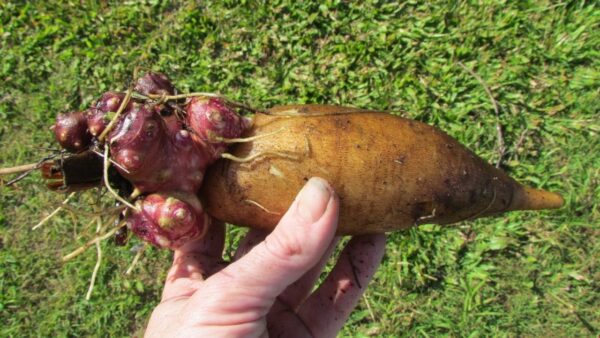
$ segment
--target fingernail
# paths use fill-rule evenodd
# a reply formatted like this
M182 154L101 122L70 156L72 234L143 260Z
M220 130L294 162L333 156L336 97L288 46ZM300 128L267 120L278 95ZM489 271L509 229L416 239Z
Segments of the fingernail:
M329 186L326 181L320 178L314 177L309 180L298 195L298 214L304 219L310 222L315 222L321 218L325 211L332 194L331 188Z

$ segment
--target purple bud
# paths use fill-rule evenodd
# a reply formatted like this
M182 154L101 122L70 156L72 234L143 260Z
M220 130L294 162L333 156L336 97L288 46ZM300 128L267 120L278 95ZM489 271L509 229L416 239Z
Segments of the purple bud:
M154 94L157 95L174 95L175 89L173 85L169 79L166 75L161 73L149 72L142 77L138 79L134 90L144 95Z
M111 112L117 112L121 104L121 102L125 96L125 94L116 92L105 92L101 97L96 103L95 108L104 113Z
M82 112L71 112L73 113L58 114L54 128L55 137L61 146L68 151L75 153L87 148L91 142L91 136L88 130L86 115Z
M200 203L197 197L192 194L188 194L177 196L168 196L160 194L150 194L136 204L141 210L131 215L127 221L129 228L139 237L143 240L157 247L175 249L181 246L187 242L202 235L206 229L208 224L208 217L203 211Z

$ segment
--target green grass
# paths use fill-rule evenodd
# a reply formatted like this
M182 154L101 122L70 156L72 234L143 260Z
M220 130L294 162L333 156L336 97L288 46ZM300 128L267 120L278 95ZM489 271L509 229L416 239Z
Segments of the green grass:
M106 89L122 89L136 65L168 73L182 91L213 91L261 108L286 103L331 103L394 111L440 127L491 162L498 160L495 111L481 83L458 65L459 61L477 73L488 85L498 103L507 152L503 168L521 182L563 193L567 205L559 211L514 213L448 227L428 226L390 235L384 263L341 335L346 336L596 336L600 331L600 240L600 111L600 8L594 2L484 1L484 6L464 2L424 5L412 0L399 5L376 1L360 6L336 0L310 4L292 1L275 2L269 7L246 1L197 5L146 0L82 5L77 2L41 1L3 1L0 11L0 167L35 161L55 145L48 128L57 112L85 108ZM36 232L29 228L65 198L47 191L34 174L12 188L0 186L0 336L127 336L141 331L158 298L171 255L151 249L131 277L123 274L132 258L133 242L123 249L104 242L104 260L91 301L83 300L96 257L93 248L73 261L62 264L59 257L94 235L95 226L86 226L90 218L61 214ZM231 228L227 251L232 251L243 230ZM80 196L74 204L84 208L95 197L90 193Z

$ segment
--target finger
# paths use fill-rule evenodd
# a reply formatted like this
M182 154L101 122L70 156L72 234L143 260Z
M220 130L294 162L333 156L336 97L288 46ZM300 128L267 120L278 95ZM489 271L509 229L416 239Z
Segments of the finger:
M366 235L353 237L341 254L336 265L322 284L304 303L298 312L301 321L307 324L314 337L333 337L342 327L362 295L380 263L384 253L385 245L385 235Z
M188 242L180 248L174 251L174 261L168 273L162 297L163 301L171 298L191 295L205 278L213 273L222 264L222 254L224 245L225 231L224 223L213 220L209 226L204 237Z
M323 179L313 178L307 183L273 232L243 257L213 276L210 285L215 285L216 290L225 283L229 286L227 290L240 300L236 306L236 310L239 306L259 306L266 309L283 290L305 273L319 261L333 238L337 225L339 202L331 188ZM254 303L251 305L244 305L241 298Z
M294 311L296 311L313 290L314 287L317 280L321 274L323 269L327 263L341 237L334 237L334 238L320 260L305 274L299 279L286 288L277 298L281 302L283 306Z
M234 262L240 259L250 251L254 247L265 239L269 232L263 230L255 229L250 229L244 238L240 242L234 256Z

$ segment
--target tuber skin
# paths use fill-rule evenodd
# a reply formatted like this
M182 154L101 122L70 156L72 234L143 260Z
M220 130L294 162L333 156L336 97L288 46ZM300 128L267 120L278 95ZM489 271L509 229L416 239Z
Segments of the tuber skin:
M71 112L73 113L60 114L58 115L53 129L56 138L60 145L69 152L76 153L86 149L90 145L92 137L88 130L86 115L82 112Z
M195 238L201 237L209 225L210 220L207 214L203 212L200 202L194 194L177 194L172 192L167 194L156 193L146 196L135 204L139 211L134 211L127 219L127 227L141 239L157 247L162 248L175 249Z
M90 134L97 138L100 136L110 121L107 113L112 112L117 112L125 95L123 93L113 92L105 92L102 96L96 103L94 107L90 108L87 113L87 123ZM129 103L126 109L131 109L131 104Z
M252 126L252 120L241 116L230 106L223 100L219 98L211 98L207 99L201 98L192 98L188 106L187 113L187 124L193 132L193 137L195 141L201 144L206 144L211 154L211 163L217 160L227 147L225 143L219 141L220 138L236 138L241 136L243 132Z
M154 72L149 72L137 80L136 86L134 88L135 91L145 95L153 94L158 95L175 95L175 88L169 78L165 74Z
M207 135L214 137L239 137L248 125L248 120L239 116L223 101L218 98L203 102L191 100L188 110L188 120L199 121L184 125L173 116L163 117L157 114L153 106L134 103L130 109L109 136L113 160L119 165L117 169L142 193L165 191L197 192L200 187L205 169L217 160L226 148L222 142L212 142ZM206 116L218 117L224 124L211 124Z
M133 103L117 126L109 135L112 155L112 159L118 164L117 169L139 192L146 194L160 191L161 195L152 194L141 198L139 206L142 211L134 214L127 220L128 227L140 238L160 248L175 249L189 240L201 234L200 230L206 227L207 215L203 213L201 205L195 194L199 190L206 168L218 159L226 147L220 143L214 143L204 136L209 135L220 137L239 137L246 128L248 120L241 117L221 99L213 99L203 102L192 100L188 106L188 120L209 122L205 123L187 124L177 120L174 115L163 117L153 105ZM185 193L185 201L176 205L179 211L174 211L169 208L175 197ZM166 221L175 219L182 213L194 216L188 219L178 221L171 225ZM225 124L211 124L208 117L216 117ZM183 207L186 202L189 207Z
M426 223L447 224L513 210L559 208L564 202L558 194L524 187L438 129L422 123L379 112L356 112L343 107L312 105L274 107L266 114L256 114L253 128L243 136L249 137L284 129L277 137L241 144L232 150L233 156L244 157L266 152L295 153L300 159L268 156L251 163L236 163L223 160L210 167L200 194L208 212L218 220L234 224L271 231L293 199L295 193L304 183L306 178L319 175L330 182L341 198L339 235L351 235L388 232Z

